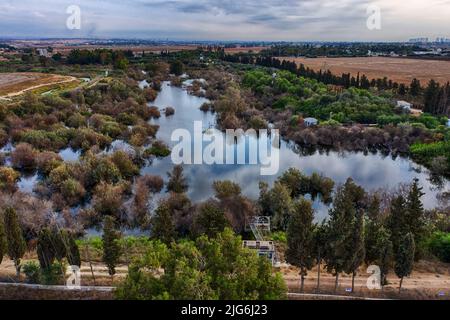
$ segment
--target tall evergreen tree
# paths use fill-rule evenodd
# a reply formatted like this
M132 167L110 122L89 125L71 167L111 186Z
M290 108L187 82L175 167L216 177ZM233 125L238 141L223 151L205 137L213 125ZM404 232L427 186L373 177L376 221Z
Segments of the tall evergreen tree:
M365 256L364 235L364 215L362 210L358 210L355 219L353 223L352 230L350 236L349 241L347 241L347 256L346 261L345 272L352 275L352 292L354 292L354 282L357 270L361 265L364 261Z
M104 220L102 242L103 240L103 262L107 265L109 274L112 276L116 273L115 268L119 260L120 256L120 246L119 241L121 236L119 231L116 228L116 223L114 217L110 216L106 216Z
M425 90L424 95L424 112L427 112L433 114L437 114L438 105L440 88L439 84L432 79Z
M406 206L407 214L407 223L409 231L413 234L416 246L416 258L418 258L419 254L417 246L421 243L424 237L425 229L425 214L423 205L420 198L425 194L422 192L423 188L419 186L419 182L417 178L415 178L410 188L407 198Z
M378 257L376 261L377 264L380 268L381 283L382 289L387 283L387 275L391 266L393 251L392 243L390 239L390 235L386 228L382 227L378 231Z
M22 232L16 212L14 208L9 207L5 209L4 216L4 227L6 232L8 255L13 261L16 269L17 277L20 277L21 260L25 253L26 249L26 243L24 238Z
M399 294L401 291L402 285L404 277L410 275L412 271L413 267L415 251L415 246L414 237L412 233L407 233L403 238L399 246L399 248L395 256L395 273L400 279L399 290Z
M300 269L301 283L301 293L304 289L304 280L307 273L312 267L314 262L313 240L314 230L313 226L314 212L311 203L303 198L295 202L292 214L289 221L287 231L287 241L288 247L286 253L286 258L287 262L299 268Z
M153 239L157 239L161 241L166 244L170 244L175 238L175 226L173 216L172 216L169 204L164 201L159 204L159 205L155 212L155 213L151 220L151 234Z
M53 244L53 237L52 232L47 228L43 228L39 233L37 241L37 253L39 262L42 269L48 269L53 263L55 259L55 256Z
M3 220L1 216L0 217L0 265L2 262L3 258L6 253L7 249L7 244L6 237Z
M408 215L406 207L406 203L405 199L402 195L398 195L392 199L391 203L390 214L388 222L388 225L391 236L391 240L393 247L394 255L398 252L399 245L404 235L409 232L409 228L407 222Z
M323 222L320 226L319 224L315 226L313 238L313 248L315 256L317 267L318 268L317 275L317 284L316 291L319 292L320 287L320 283L321 265L326 251L327 243L328 243L327 238L328 234L327 225Z
M68 233L67 240L67 244L68 248L67 253L67 259L69 264L73 266L76 266L81 267L81 258L79 248L77 244L76 243L74 235L72 233Z
M328 228L328 242L325 259L327 267L327 271L335 275L335 292L339 283L339 274L344 271L349 262L353 258L348 253L348 249L353 241L352 236L354 223L358 210L362 209L365 192L361 187L356 185L350 177L344 185L337 190L334 201L333 207L330 211L330 218Z
M418 96L420 94L421 90L421 86L420 81L415 78L414 78L411 83L410 88L410 94L413 96Z

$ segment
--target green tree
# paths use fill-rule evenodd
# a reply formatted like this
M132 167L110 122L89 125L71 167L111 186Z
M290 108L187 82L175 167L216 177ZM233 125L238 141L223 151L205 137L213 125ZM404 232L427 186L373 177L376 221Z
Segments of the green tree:
M415 78L414 78L411 83L410 88L410 94L413 96L418 96L420 94L421 90L421 86L420 81Z
M79 248L77 244L76 243L73 233L68 233L67 240L67 258L69 265L81 267L81 258Z
M391 240L393 247L394 254L397 254L399 246L405 234L406 234L410 231L407 222L407 217L408 215L406 207L406 203L405 199L402 195L398 195L392 199L391 203L390 214L388 222L388 225L391 236Z
M352 246L353 242L352 234L355 224L355 220L358 211L362 209L362 204L365 197L365 191L359 186L355 184L350 177L343 186L339 187L336 193L332 209L330 211L330 218L328 226L328 242L325 259L327 267L327 271L335 275L335 291L337 290L339 282L339 274L344 271L349 262L353 258L351 254L349 255L348 249Z
M347 264L345 268L345 272L352 275L352 292L354 292L354 282L357 270L364 261L365 256L364 229L364 215L362 211L363 210L359 210L353 223L351 234L348 242L347 243L348 248L347 249L348 256L346 259Z
M102 242L103 240L103 262L107 265L109 274L112 276L116 273L115 268L119 261L121 248L119 242L121 236L120 233L116 228L116 224L115 219L111 216L106 216L104 220Z
M320 283L321 265L325 255L328 241L327 240L328 235L328 231L326 223L322 221L322 223L315 226L313 238L313 248L315 256L317 267L318 268L317 275L317 283L316 292L319 292L320 288Z
M166 244L170 244L175 238L176 233L175 232L175 226L173 217L171 211L170 205L166 201L162 201L156 210L154 215L151 219L151 234L153 239L158 239Z
M210 238L214 238L218 233L222 232L225 228L229 226L229 223L222 208L221 208L217 202L210 200L200 205L196 216L194 219L194 226L196 231L198 235L204 234Z
M304 292L304 280L308 271L312 268L314 261L313 239L314 233L313 218L314 220L314 211L310 202L302 198L295 202L292 214L287 229L287 241L288 247L286 253L286 261L300 269L301 283L301 292Z
M406 201L407 219L406 223L408 224L409 230L414 236L416 247L416 255L415 259L417 260L421 254L418 249L420 249L419 245L422 244L425 234L426 230L425 225L425 214L423 205L420 198L424 195L422 187L419 187L419 183L417 178L415 178L410 188Z
M272 189L268 190L266 185L263 183L260 184L260 197L259 201L261 209L263 215L272 217L272 225L275 230L286 230L289 220L293 206L293 201L290 194L290 189L281 183L276 181Z
M391 266L392 259L393 253L393 248L392 243L390 239L390 235L386 228L380 227L378 234L378 257L376 261L377 265L380 267L381 277L380 281L383 289L387 283L387 275Z
M174 74L177 76L182 75L184 71L184 66L182 62L178 60L174 60L170 65L170 73Z
M415 250L415 246L414 237L412 233L407 233L403 238L400 244L397 252L395 255L395 273L400 279L399 290L400 294L404 277L410 275L412 271L413 267Z
M169 180L167 186L167 191L171 191L177 193L184 193L188 190L188 186L187 181L183 174L183 167L180 165L175 165L171 173L167 173Z
M154 242L145 256L134 262L125 281L120 285L116 292L116 296L120 299L188 299L203 300L208 299L235 300L250 299L255 300L282 299L286 298L286 287L280 274L274 274L272 267L268 259L264 257L258 257L255 252L243 247L241 238L236 236L228 227L214 238L208 238L205 234L194 241L182 241L178 243L172 243L170 248ZM165 270L164 274L158 276L155 272L161 268Z
M13 260L16 270L18 279L20 275L21 260L25 253L26 249L26 243L24 238L22 232L16 212L14 208L9 207L4 210L4 226L6 233L8 252L8 256Z
M3 218L2 220L0 216L0 265L7 250L7 244L5 231L4 227Z
M37 242L37 254L41 269L48 269L52 266L55 259L55 255L53 245L53 235L49 228L44 228L39 232Z

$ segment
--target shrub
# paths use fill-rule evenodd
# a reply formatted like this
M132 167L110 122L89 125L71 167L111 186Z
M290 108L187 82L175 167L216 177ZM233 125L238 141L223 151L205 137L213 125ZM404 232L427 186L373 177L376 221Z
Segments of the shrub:
M149 110L151 118L160 118L161 115L159 109L157 107L153 106L149 108Z
M60 262L55 262L49 267L44 269L43 268L41 272L42 278L42 283L46 285L59 285L63 284L64 280L64 276L65 268L64 264L58 263Z
M95 185L101 182L113 183L117 183L121 178L121 174L119 170L115 164L108 158L103 158L98 161L97 165L93 168L92 175L93 181Z
M36 152L30 144L24 143L20 143L12 153L11 157L12 167L23 170L33 170L36 166Z
M40 284L42 281L41 269L38 263L37 263L33 261L32 262L28 262L23 265L22 268L27 280L27 283L34 284Z
M45 151L38 154L36 159L37 165L37 167L43 174L48 175L51 171L59 166L63 161L61 157L56 153L49 151Z
M127 153L119 150L112 154L111 159L118 169L119 170L122 177L127 179L139 174L139 168L135 165L134 164Z
M83 116L79 113L75 113L69 117L66 122L66 124L68 127L77 128L85 126L87 122L84 116Z
M147 87L149 88L144 89L144 94L147 101L152 102L156 99L158 92L152 88L151 87Z
M146 175L139 177L139 180L143 182L149 189L150 192L157 193L161 191L163 189L164 185L164 181L162 177L161 176L149 175Z
M82 186L80 182L74 179L71 178L66 180L61 184L60 191L66 202L70 205L74 205L78 203L82 200L86 193L86 192L83 186Z
M109 215L117 217L120 217L122 205L123 195L123 186L118 185L114 185L102 182L95 188L93 198L93 206L96 211L101 215Z
M20 176L18 172L11 168L5 167L0 167L0 190L8 192L15 192L17 189L16 183Z
M144 157L149 157L152 155L158 157L165 157L169 156L171 152L167 145L164 142L160 141L155 141L152 145L152 147L145 150L144 153Z
M165 116L170 116L175 114L175 109L171 107L167 107L165 110Z
M450 263L450 233L439 232L435 232L431 237L428 242L428 245L430 252L444 262L449 263Z

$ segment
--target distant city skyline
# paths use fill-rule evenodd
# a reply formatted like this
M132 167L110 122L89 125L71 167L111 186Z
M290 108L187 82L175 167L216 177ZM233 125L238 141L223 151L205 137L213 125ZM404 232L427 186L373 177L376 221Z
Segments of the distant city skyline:
M0 4L0 38L111 38L176 40L199 41L203 40L258 41L394 41L405 42L413 38L428 38L432 41L437 38L450 38L450 0L410 0L406 3L399 0L382 0L378 1L360 0L257 0L134 0L125 1L117 0L23 0L19 2L11 0L3 0ZM81 30L69 30L65 24L69 15L65 12L70 5L77 5L81 10ZM369 16L366 9L373 4L381 9L381 30L369 30L366 23Z

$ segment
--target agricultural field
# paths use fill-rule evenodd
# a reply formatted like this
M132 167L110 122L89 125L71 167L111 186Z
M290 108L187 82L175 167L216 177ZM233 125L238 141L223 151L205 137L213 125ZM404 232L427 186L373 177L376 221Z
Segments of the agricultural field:
M26 72L28 73L4 73L0 74L0 97L2 96L8 98L20 95L27 91L47 87L51 87L57 85L73 82L78 80L74 77L64 76L54 74L50 74L38 73Z
M410 84L415 77L424 84L433 79L443 84L450 81L450 61L427 60L421 59L396 58L382 57L367 57L345 58L291 58L279 57L280 60L294 61L298 64L302 64L317 71L322 70L329 70L334 74L350 73L355 76L357 73L364 74L370 79L376 79L386 77L396 82L406 84Z

